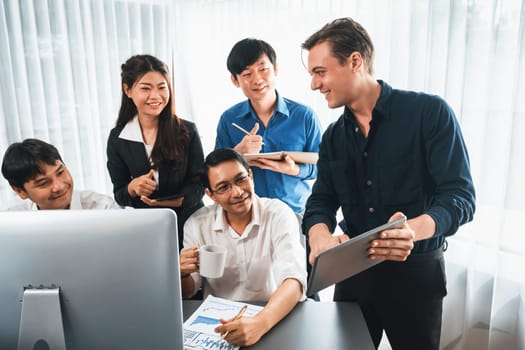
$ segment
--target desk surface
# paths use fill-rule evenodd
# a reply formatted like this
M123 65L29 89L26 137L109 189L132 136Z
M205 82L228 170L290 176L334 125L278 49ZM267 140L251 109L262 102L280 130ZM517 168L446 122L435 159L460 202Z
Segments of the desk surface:
M317 302L309 300L299 303L290 314L265 335L254 346L243 348L256 350L269 349L306 350L333 349L357 350L374 349L372 341L370 337L362 314L357 304L346 302ZM184 321L200 306L201 301L183 300Z

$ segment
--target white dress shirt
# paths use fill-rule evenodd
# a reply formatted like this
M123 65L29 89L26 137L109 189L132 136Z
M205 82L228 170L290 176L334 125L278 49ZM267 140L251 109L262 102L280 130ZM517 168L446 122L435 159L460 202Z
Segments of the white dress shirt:
M119 138L144 144L145 150L147 156L151 161L151 155L154 145L147 145L144 141L140 124L137 114L135 117L126 124L119 135ZM158 170L154 170L154 178L158 185L159 178L159 174Z
M226 247L227 255L223 277L212 279L207 279L204 285L204 296L211 295L232 300L247 301L268 301L272 294L282 283L286 278L294 278L302 284L304 300L306 289L306 253L300 242L300 230L297 218L292 210L284 203L277 199L261 198L253 194L253 209L252 220L240 236L229 225L225 219L223 208L216 204L201 208L188 219L184 227L184 247L190 247L196 245L214 244ZM191 275L195 283L195 292L199 289L202 284L200 274L196 272Z
M70 207L70 209L121 209L122 207L110 197L93 191L73 191ZM23 200L17 199L15 203L11 204L7 209L9 211L23 211L38 210L37 205L29 199Z

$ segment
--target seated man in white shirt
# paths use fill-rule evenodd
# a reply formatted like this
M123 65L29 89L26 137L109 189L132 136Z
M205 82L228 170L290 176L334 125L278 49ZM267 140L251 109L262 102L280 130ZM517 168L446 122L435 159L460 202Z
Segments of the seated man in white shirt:
M90 191L74 191L72 175L64 164L58 151L54 146L38 139L28 139L11 144L4 154L2 165L2 173L18 196L23 200L9 206L7 210L27 211L31 210L64 209L114 209L121 208L111 197Z
M227 254L223 277L213 279L207 279L204 288L204 295L212 295L233 300L252 301L267 301L266 305L255 317L242 317L237 320L221 320L222 324L214 330L221 334L227 333L225 339L231 344L245 346L253 345L267 332L293 309L297 302L305 299L306 280L305 251L300 242L300 230L296 216L290 208L278 199L260 198L255 193L251 170L242 155L231 149L217 149L207 156L205 163L207 169L208 183L205 192L216 203L198 210L190 217L184 227L184 248L180 256L182 292L184 297L191 297L201 287L201 279L198 268L198 247L207 244L213 244L226 247Z

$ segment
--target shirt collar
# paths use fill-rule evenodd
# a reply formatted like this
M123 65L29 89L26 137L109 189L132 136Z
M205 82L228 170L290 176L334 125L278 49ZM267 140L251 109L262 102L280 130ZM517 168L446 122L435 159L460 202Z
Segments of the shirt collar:
M378 80L378 82L381 86L381 90L380 94L373 111L374 115L377 114L387 119L391 118L390 114L388 113L389 109L390 98L392 93L392 87L388 84L382 80Z
M70 209L74 210L79 209L83 209L82 206L79 193L75 191L73 191L70 207Z
M381 85L381 89L380 94L373 109L372 113L374 118L381 118L390 119L389 109L390 99L392 92L392 87L385 82L381 80L376 81ZM355 124L355 118L353 114L349 108L346 105L344 108L344 121L349 122L353 125Z
M224 212L221 206L217 204L215 204L215 220L212 226L212 231L217 232L224 231L227 226L226 221L224 216Z
M239 119L246 118L253 114L255 117L256 114L251 105L249 99L240 104L239 112L236 117ZM275 114L279 113L280 114L286 117L289 117L290 113L287 105L283 97L282 98L276 89L276 95L277 99L276 103Z
M69 210L70 209L75 210L79 209L83 209L81 204L80 195L78 192L74 191L73 190L70 206ZM31 201L31 210L39 210L37 204Z
M286 103L285 102L284 98L281 97L277 91L276 92L277 98L276 109L276 113L279 113L287 117L289 117L290 113Z
M227 228L229 226L226 220L225 213L223 209L219 204L215 204L216 208L215 209L215 221L213 222L212 229L213 231L218 233L221 232L228 232ZM252 219L245 229L245 232L250 232L251 230L246 229L250 228L255 225L260 226L261 222L261 218L259 198L253 191L252 196L253 199L252 204Z
M119 138L131 141L137 142L144 143L140 126L137 115L135 115L135 117L126 124L119 135Z
M31 201L31 206L30 210L35 211L35 210L39 210L36 204L37 203L35 203Z

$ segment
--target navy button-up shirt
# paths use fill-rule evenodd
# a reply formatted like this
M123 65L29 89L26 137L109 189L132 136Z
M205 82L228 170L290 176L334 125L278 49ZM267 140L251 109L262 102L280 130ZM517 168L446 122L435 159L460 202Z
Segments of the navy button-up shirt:
M306 206L303 224L305 234L313 224L324 222L333 232L336 224L335 216L337 208L341 207L349 236L355 236L384 223L397 211L402 211L409 219L425 213L431 216L436 224L436 232L432 238L416 242L413 252L422 252L438 248L443 244L445 236L454 234L460 225L472 220L475 209L475 195L467 151L457 120L452 110L442 98L433 95L393 89L386 83L379 81L382 86L381 92L373 112L368 138L362 134L352 112L346 107L342 116L327 129L323 136L318 164L318 177Z

